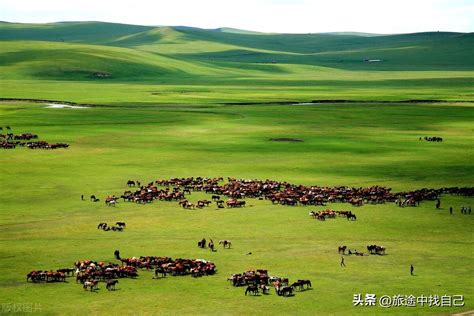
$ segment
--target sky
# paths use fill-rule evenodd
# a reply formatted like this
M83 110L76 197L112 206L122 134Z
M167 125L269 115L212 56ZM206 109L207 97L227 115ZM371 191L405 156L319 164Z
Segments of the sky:
M65 21L99 21L146 25L189 26L212 29L222 27L228 27L263 32L288 33L353 32L362 32L384 34L422 32L427 31L443 31L474 32L474 0L332 0L328 1L312 0L0 0L0 20L9 22L42 23Z

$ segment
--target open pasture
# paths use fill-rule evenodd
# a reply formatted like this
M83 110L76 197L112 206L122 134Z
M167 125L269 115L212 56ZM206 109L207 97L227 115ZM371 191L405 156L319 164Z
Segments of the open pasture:
M435 209L435 201L423 201L419 207L398 207L393 203L355 207L337 202L326 206L292 206L273 205L269 201L247 198L245 207L219 209L213 204L202 209L184 210L175 202L158 201L144 205L119 201L115 207L106 207L104 200L108 194L122 195L128 179L138 180L143 184L159 179L195 176L271 179L305 185L356 186L384 185L396 191L457 186L472 186L473 167L472 104L354 104L211 106L99 106L83 109L57 109L20 101L3 103L0 108L0 121L18 133L35 133L49 141L69 143L69 148L43 152L21 148L0 151L0 220L2 227L0 234L0 303L38 303L43 314L115 313L214 314L284 313L289 314L445 314L473 308L473 217L460 213L460 206L472 205L472 198L442 194L440 211ZM153 272L140 271L137 279L121 279L115 291L106 291L103 281L96 292L84 291L71 276L66 283L26 283L26 274L32 270L70 267L78 260L90 259L119 263L112 253L119 248L122 257L145 256L168 256L174 258L202 258L216 263L217 273L203 278L175 277L153 279ZM301 279L312 280L312 289L297 291L293 297L279 297L272 288L269 295L244 295L245 287L234 287L227 280L231 273L267 268L272 275L288 277L291 282ZM353 295L357 293L383 295L464 295L465 307L441 307L352 307ZM344 256L346 267L342 269L337 247L341 245L367 253L365 247L372 244L384 245L387 255ZM314 220L307 213L327 209L355 211L358 221L342 219ZM124 221L128 226L123 232L107 233L97 229L97 223ZM216 251L198 248L195 243L203 238L216 242ZM187 198L194 202L212 197L202 192L194 192ZM444 142L419 141L423 136L441 136ZM224 250L217 242L222 239L232 240L232 247ZM101 199L98 203L91 202L88 197L93 194ZM415 266L415 276L410 276L410 263ZM301 141L274 141L270 139L296 139ZM449 215L449 206L453 206L455 214Z

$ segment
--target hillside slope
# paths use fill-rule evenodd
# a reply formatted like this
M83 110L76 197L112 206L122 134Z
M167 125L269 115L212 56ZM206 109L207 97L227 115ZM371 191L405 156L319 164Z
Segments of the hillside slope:
M209 30L183 26L171 27L157 27L95 22L63 22L47 24L24 24L0 22L0 80L4 80L4 89L0 88L0 97L16 95L16 80L82 81L116 83L140 82L179 85L227 86L227 92L237 87L245 92L258 87L263 98L275 100L288 99L288 95L299 96L305 100L330 97L334 94L338 99L343 91L349 99L356 94L377 95L386 98L438 98L437 93L443 98L450 94L456 99L466 100L473 98L468 88L474 86L474 33L459 33L439 32L391 35L340 33L312 34L268 34L224 28ZM283 94L282 88L276 91L271 87L287 87ZM432 96L429 91L437 91Z

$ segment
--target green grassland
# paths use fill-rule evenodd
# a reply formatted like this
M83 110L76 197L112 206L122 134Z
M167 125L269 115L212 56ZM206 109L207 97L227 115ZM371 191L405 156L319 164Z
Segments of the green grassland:
M452 100L472 100L474 60L474 38L472 34L439 32L383 36L369 36L329 34L254 34L180 27L148 27L92 22L71 22L39 25L0 23L0 65L0 97L57 99L66 95L69 101L114 104L133 102L148 102L164 104L213 104L223 102L308 101L317 99L388 100L427 99ZM384 60L377 63L363 62L367 58ZM106 77L97 77L98 72Z
M120 202L115 208L79 199L82 194L103 197L124 192L128 178L144 183L161 178L197 176L272 179L309 185L386 186L398 191L424 187L473 186L473 44L472 34L432 33L386 36L335 34L279 35L225 30L203 30L181 27L150 27L73 22L46 25L0 24L0 98L61 100L95 105L86 109L51 109L42 104L25 101L0 102L0 126L10 125L16 133L35 132L44 141L70 143L70 149L49 151L21 149L0 151L0 304L23 303L40 304L42 314L245 314L354 315L358 314L439 315L474 309L473 254L473 216L460 214L460 205L473 205L473 198L442 195L442 210L436 210L433 202L424 202L417 208L400 208L390 203L352 208L359 219L354 223L341 218L320 222L309 218L308 212L322 207L286 207L248 198L246 208L218 210L213 206L202 210L185 211L175 202L156 202L146 206ZM70 266L76 260L113 261L113 250L120 249L122 256L156 255L189 258L203 258L216 262L218 274L195 279L189 276L154 280L151 272L140 271L137 280L121 279L116 292L107 292L103 283L98 293L85 292L71 277L66 284L27 284L25 274L34 269L55 269ZM258 268L268 269L270 274L312 280L313 288L287 299L272 293L268 296L244 296L244 288L233 288L226 280L231 274ZM430 307L352 307L352 298L355 293L385 295L465 295L464 308ZM338 244L361 251L372 242L387 247L387 256L345 257L347 268L339 267ZM336 103L305 105L275 104L280 101L300 102L323 99L360 101L447 100L442 103ZM213 252L195 247L201 237L233 240L233 249ZM120 221L128 223L123 233L97 231L97 223ZM444 143L419 142L419 136L443 136ZM282 137L299 138L305 142L273 142L268 139ZM364 63L366 57L384 59L380 64ZM202 193L192 193L192 201L207 197ZM334 209L350 209L349 204L333 204ZM410 263L414 265L416 277L409 274Z

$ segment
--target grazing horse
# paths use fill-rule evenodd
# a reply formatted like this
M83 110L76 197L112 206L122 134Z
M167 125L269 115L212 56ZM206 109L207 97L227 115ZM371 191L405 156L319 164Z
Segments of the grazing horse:
M247 293L253 293L254 295L258 295L259 291L259 289L257 285L248 285L245 292L245 295L247 295Z
M280 296L292 296L293 294L293 287L291 286L282 286L277 289L277 294Z
M347 215L347 219L350 220L355 220L353 221L357 220L357 218L355 214L350 213L350 214Z
M220 239L219 244L222 244L224 249L225 247L226 249L226 247L230 249L231 245L232 244L230 240L221 240Z
M301 281L299 280L295 282L290 285L290 287L294 289L296 291L297 289L302 290L303 290L303 285Z
M339 246L338 249L338 253L346 254L345 253L345 252L347 248L347 246L343 245L345 246Z
M309 280L299 280L297 281L301 283L301 288L304 289L304 287L306 284L307 288L312 287L311 281Z
M107 290L110 291L112 290L115 291L115 285L120 282L117 280L111 279L113 280L107 280L106 287Z

